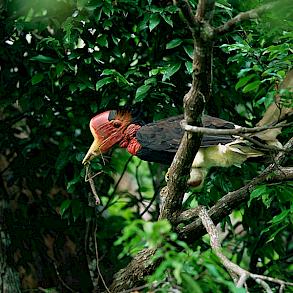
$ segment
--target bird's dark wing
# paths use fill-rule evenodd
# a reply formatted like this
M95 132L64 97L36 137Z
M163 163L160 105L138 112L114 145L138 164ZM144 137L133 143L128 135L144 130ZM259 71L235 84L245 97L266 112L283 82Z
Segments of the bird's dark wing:
M184 132L180 125L180 122L183 118L183 114L158 121L143 126L136 132L136 138L142 147L137 154L137 156L144 160L168 164L171 162L178 148ZM205 115L203 117L203 126L210 128L235 128L234 124L230 122L217 118ZM235 139L230 136L204 136L202 140L201 147L206 147L219 144L219 143L224 144L229 143Z
M180 126L180 122L183 118L183 115L172 117L142 126L136 133L136 137L138 141L142 147L136 155L143 160L161 163L164 164L170 164L178 148L182 137L184 132Z

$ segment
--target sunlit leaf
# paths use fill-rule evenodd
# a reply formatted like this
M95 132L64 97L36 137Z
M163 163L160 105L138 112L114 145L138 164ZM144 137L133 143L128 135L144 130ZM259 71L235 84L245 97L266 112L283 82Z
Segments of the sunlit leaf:
M151 87L150 85L143 85L141 86L136 90L135 99L136 102L142 101L146 96L149 91Z
M246 76L239 79L239 80L235 86L236 91L237 90L241 87L245 86L247 83L249 81L256 76L255 74L251 74L251 75Z
M177 38L173 40L168 43L167 42L166 49L172 49L178 46L183 42L182 39Z
M30 60L37 61L44 63L57 63L58 61L58 59L48 56L42 55L41 54L30 58Z
M261 83L261 81L257 80L253 82L248 84L244 87L242 91L245 93L252 91L257 91L259 87L259 86Z
M105 85L113 82L113 78L111 77L106 77L96 82L96 90L98 90L104 86Z
M155 13L151 15L149 21L149 28L151 32L154 28L156 28L160 22L160 15Z
M164 74L162 78L162 82L163 81L170 79L170 77L176 73L180 68L181 67L181 63L179 62L177 63L168 65L170 66L166 68Z

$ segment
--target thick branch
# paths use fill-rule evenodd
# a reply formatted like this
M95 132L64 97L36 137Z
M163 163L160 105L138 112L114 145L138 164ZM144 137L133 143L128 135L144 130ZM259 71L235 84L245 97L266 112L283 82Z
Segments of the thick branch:
M199 0L196 13L196 18L197 18L199 22L201 22L205 21L210 22L213 16L214 11L215 1L213 0Z
M144 249L140 251L126 267L118 272L114 277L114 281L109 288L109 291L113 293L118 292L124 291L125 289L129 289L138 286L142 285L144 282L144 277L152 272L157 265L157 262L151 261L151 259L155 252L155 249Z
M217 34L223 34L228 32L232 30L236 25L245 20L258 18L261 14L267 11L272 9L277 3L277 1L270 3L248 11L239 13L238 15L228 21L224 24L216 28L215 27L214 33Z
M164 189L164 200L162 204L161 212L159 218L167 218L172 224L181 211L183 197L187 187L187 182L189 175L192 162L200 146L201 135L185 132L181 141L180 145L169 170L169 178L166 189ZM206 41L199 37L194 40L194 51L193 66L192 85L190 90L184 97L184 118L187 123L191 125L200 125L202 113L204 108L205 102L209 99L211 90L211 69L212 47L212 42ZM201 16L205 14L205 9L211 9L212 5L210 0L203 0L197 5L203 5L201 8ZM197 22L200 23L199 19L197 16ZM192 8L188 7L188 11ZM207 3L205 6L202 4Z
M257 184L265 182L270 183L278 182L287 181L293 180L293 167L278 167L277 169L273 170L269 176L261 174L256 178L260 178ZM229 193L223 197L216 205L211 208L214 212L219 209L224 205L219 203L219 202L224 201L228 206L232 205L233 207L232 209L238 206L239 204L238 200L234 204L234 200L238 199L238 196L242 200L246 199L246 194L249 190L253 189L255 185L251 186L251 182L243 187L233 192ZM176 223L188 222L197 217L198 217L199 208L198 207L191 209L182 212L178 218L177 217ZM219 216L221 219L225 217L224 215ZM243 195L245 198L242 198Z

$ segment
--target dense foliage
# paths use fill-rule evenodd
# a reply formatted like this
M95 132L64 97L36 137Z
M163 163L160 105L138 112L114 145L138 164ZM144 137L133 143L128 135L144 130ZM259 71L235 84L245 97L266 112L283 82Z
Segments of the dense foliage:
M95 206L90 186L86 181L86 172L81 162L92 140L88 127L89 120L95 113L125 105L136 105L149 121L182 113L182 98L188 90L191 80L193 46L190 33L177 7L168 1L52 0L21 1L14 0L1 3L0 90L1 102L1 200L6 203L4 213L5 227L11 240L10 259L19 273L23 289L36 288L55 288L58 293L69 288L78 292L90 292L95 285L104 290L101 278L97 282L96 243L99 251L99 267L106 283L110 283L115 272L124 267L132 256L145 247L160 247L155 257L164 259L147 281L160 292L171 292L176 289L182 292L244 292L236 287L211 251L206 238L194 243L182 242L166 221L157 221L159 210L159 192L164 183L166 167L132 158L123 150L115 150L111 157L97 158L92 165L96 188L104 206ZM206 108L206 112L244 126L254 126L276 95L277 87L292 65L293 31L292 10L281 7L279 14L268 13L259 21L248 21L215 43L214 49L212 101ZM251 194L250 200L222 222L223 244L226 253L232 260L253 272L287 280L292 279L292 182L258 186ZM198 203L211 206L226 193L242 186L258 174L268 162L250 162L230 169L212 169L202 192L196 193L190 191L184 207L195 207ZM220 25L239 12L253 8L254 1L232 1L222 0L217 2L215 12L215 25ZM279 140L286 142L292 135L292 127L284 130ZM259 292L258 285L251 283L251 292ZM194 8L197 2L190 1Z

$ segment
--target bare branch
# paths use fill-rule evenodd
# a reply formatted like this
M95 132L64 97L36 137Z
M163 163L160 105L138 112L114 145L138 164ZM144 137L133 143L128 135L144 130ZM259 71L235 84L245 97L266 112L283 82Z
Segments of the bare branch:
M204 134L209 135L237 135L251 133L255 133L270 129L280 128L281 127L292 126L293 122L284 124L285 123L279 123L275 125L271 126L254 127L252 128L240 127L233 129L218 129L202 127L195 126L189 125L183 120L182 122L181 120L181 125L184 130L196 133Z
M97 223L95 219L95 226L93 235L94 241L95 250L96 260L96 266L98 274L98 275L101 279L102 283L105 288L107 292L107 293L111 293L110 292L108 288L104 279L100 270L99 263L99 257L97 241Z
M217 34L223 34L232 30L235 26L236 25L245 20L258 18L261 14L267 11L272 9L277 3L277 1L270 3L248 11L239 13L238 15L228 21L224 24L216 28L215 27L214 33Z
M210 237L210 243L212 250L218 257L223 265L229 272L237 287L242 287L245 285L247 278L251 278L255 280L259 284L269 293L273 292L270 287L266 282L267 281L274 283L280 284L282 286L286 285L293 286L293 283L270 277L262 275L253 274L234 263L227 258L222 251L221 244L219 237L218 232L215 225L209 215L205 207L201 206L199 209L199 218L201 219L202 223Z

